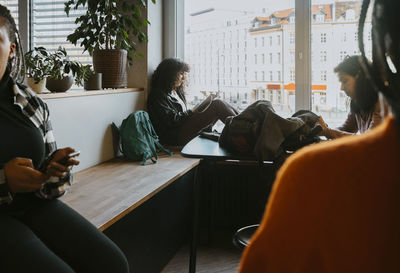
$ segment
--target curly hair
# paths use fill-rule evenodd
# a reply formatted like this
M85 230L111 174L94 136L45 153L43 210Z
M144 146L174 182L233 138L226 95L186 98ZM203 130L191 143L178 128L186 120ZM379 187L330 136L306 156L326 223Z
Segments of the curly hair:
M363 115L372 112L378 100L378 95L374 88L370 83L361 67L361 56L357 55L353 55L355 56L350 56L344 59L339 65L334 68L335 73L341 72L349 75L356 78L355 85L355 96L350 102L350 109L352 113L360 114Z
M362 56L362 66L368 78L370 78L375 90L382 93L395 116L398 129L400 130L400 34L398 26L400 22L400 18L397 13L400 9L400 1L396 0L375 0L372 18L372 64L369 64L365 54L364 43L362 38L364 29L365 22L370 0L364 0L361 10L358 33L359 33L359 38L358 42ZM395 69L391 70L388 60L389 57Z
M181 60L176 58L167 58L162 61L157 67L152 76L151 83L151 92L161 92L168 93L172 91L173 89L179 73L184 72L189 72L190 70L189 65ZM181 99L186 102L186 99L184 93L184 86L182 86L177 90L175 90Z
M16 45L16 53L14 57L8 61L7 67L10 71L10 75L15 81L20 82L24 82L24 67L25 67L24 63L23 52L21 44L19 32L16 25L15 21L9 9L5 6L0 4L0 17L4 19L4 25L7 30L9 40Z

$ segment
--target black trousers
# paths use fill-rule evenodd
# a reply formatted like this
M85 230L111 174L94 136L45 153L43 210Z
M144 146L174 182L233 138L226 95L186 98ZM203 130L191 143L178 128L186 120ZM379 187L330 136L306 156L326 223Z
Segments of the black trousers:
M59 200L43 200L36 197L32 194L18 194L10 205L0 206L0 272L4 273L35 272L46 273L83 272L87 273L94 272L98 273L103 272L111 273L128 272L128 263L122 251L107 237L83 217Z

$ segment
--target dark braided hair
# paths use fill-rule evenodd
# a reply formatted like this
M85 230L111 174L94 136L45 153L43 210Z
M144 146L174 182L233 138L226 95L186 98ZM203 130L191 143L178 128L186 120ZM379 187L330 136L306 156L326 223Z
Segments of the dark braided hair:
M4 25L7 29L9 40L16 45L16 49L15 56L11 59L9 59L7 66L10 72L10 76L17 82L23 82L24 78L24 65L23 52L21 44L20 37L15 21L10 11L6 6L0 5L0 17L4 18L5 23Z
M372 18L372 41L373 45L372 56L372 64L369 64L365 54L363 39L363 35L364 25L370 1L371 0L364 0L359 21L359 45L362 56L362 65L364 70L374 86L375 90L383 94L391 109L395 116L398 129L400 130L400 42L400 32L398 27L400 20L398 13L400 9L400 0L375 0ZM389 57L396 71L392 71L388 62L387 58Z

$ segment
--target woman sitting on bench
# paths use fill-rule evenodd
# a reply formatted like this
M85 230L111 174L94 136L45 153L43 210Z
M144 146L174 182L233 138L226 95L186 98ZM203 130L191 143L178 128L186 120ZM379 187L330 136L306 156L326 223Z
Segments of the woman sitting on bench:
M95 273L128 272L127 260L119 248L101 232L84 218L56 198L64 194L71 177L70 172L71 167L79 163L76 159L70 158L64 163L58 161L74 151L72 148L56 149L51 127L47 105L31 90L17 82L21 80L22 49L16 24L9 10L0 4L0 169L0 273L28 272L53 273L91 272Z
M228 104L212 95L209 99L209 103L201 110L194 110L188 109L186 102L185 91L187 74L189 71L189 65L178 59L173 58L169 58L164 60L159 64L152 77L151 88L147 104L150 118L155 129L160 138L161 142L168 145L175 145L179 146L184 145L206 128L210 128L218 119L224 122L227 117L237 115L238 111Z

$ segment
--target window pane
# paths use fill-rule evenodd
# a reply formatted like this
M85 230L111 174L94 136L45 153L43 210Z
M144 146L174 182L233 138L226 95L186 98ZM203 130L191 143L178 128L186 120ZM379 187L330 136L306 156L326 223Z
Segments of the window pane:
M1 4L5 6L10 10L13 17L18 27L18 0L0 0L0 4Z
M322 1L312 0L312 37L311 41L312 55L312 110L323 117L330 127L334 128L340 126L344 121L349 111L349 99L341 89L341 85L337 75L334 71L335 67L348 56L360 54L358 47L358 31L357 33L358 21L362 2L361 0L349 1L332 1L326 4L317 4ZM370 18L367 18L365 29L365 43L367 55L371 56L371 43L370 38L368 41L371 25Z
M295 86L294 82L295 60L294 55L295 49L294 0L284 1L245 1L233 1L225 0L213 1L208 4L202 3L205 1L190 0L185 2L185 61L191 66L187 96L190 104L195 105L211 93L219 93L219 97L227 101L240 111L256 100L265 99L271 101L275 110L285 118L293 113L295 104Z
M81 47L72 45L69 41L66 40L66 37L73 32L76 26L74 22L77 16L83 15L85 11L81 9L77 10L71 10L68 18L64 11L64 1L44 0L33 0L32 21L33 36L32 39L34 47L42 46L46 48L47 50L52 51L56 50L60 46L65 47L71 60L77 60L83 63L87 63L91 64L91 59L88 53L86 52L82 54L83 49Z

